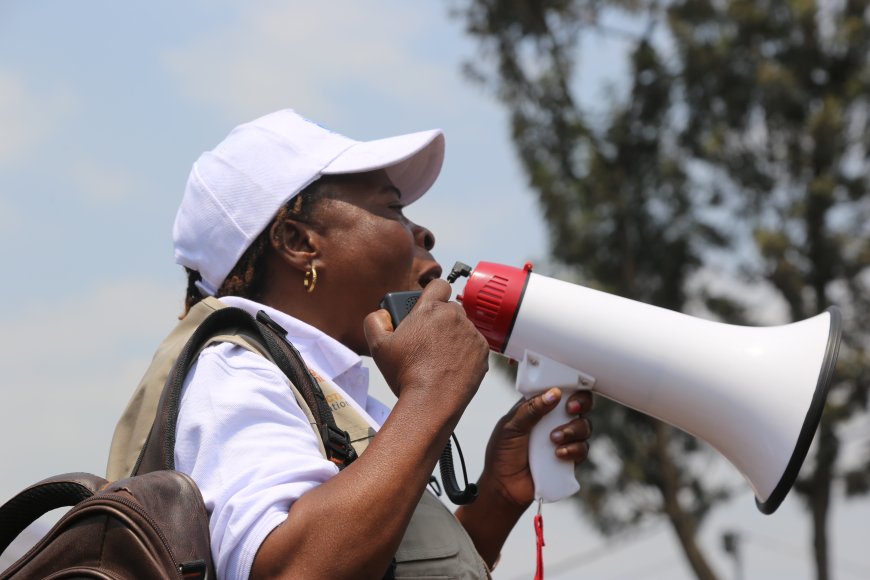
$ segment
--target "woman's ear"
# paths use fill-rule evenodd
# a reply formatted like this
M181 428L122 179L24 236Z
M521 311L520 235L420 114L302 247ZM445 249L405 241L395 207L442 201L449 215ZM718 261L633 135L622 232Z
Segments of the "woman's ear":
M305 271L319 254L317 247L316 235L311 225L291 219L286 218L282 220L276 220L270 227L270 241L272 249L282 261L299 270Z

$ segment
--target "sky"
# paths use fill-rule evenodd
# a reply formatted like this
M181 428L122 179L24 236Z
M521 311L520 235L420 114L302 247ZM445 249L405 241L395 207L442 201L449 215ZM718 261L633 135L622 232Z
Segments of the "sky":
M366 139L441 127L447 135L446 164L435 187L406 211L411 219L429 227L436 235L435 255L447 269L458 259L471 264L484 260L516 265L547 258L546 228L511 147L504 111L486 91L462 77L462 62L475 59L475 48L443 2L359 1L337 0L327 3L210 0L156 1L138 5L100 0L0 0L0 261L4 277L0 289L0 368L5 376L0 399L0 502L46 476L78 470L102 474L114 425L162 337L172 328L181 309L184 281L181 268L173 263L170 230L191 163L204 151L212 148L236 125L280 108L292 108L350 137ZM618 539L599 537L574 502L544 505L547 578L692 578L666 523ZM701 542L723 579L735 576L734 564L721 549L721 532L736 529L744 539L742 568L746 578L812 578L808 521L798 498L790 495L774 516L758 514L748 489L712 517L702 530ZM870 511L867 500L845 503L838 494L830 524L833 570L837 578L870 577L870 559L864 546ZM518 396L500 373L491 371L457 429L472 475L482 467L484 444L493 425ZM599 99L605 82L619 83L621 46L593 37L583 64L585 100ZM531 509L507 542L495 578L530 578L535 567ZM389 401L383 381L374 372L374 391ZM740 477L725 463L722 477Z

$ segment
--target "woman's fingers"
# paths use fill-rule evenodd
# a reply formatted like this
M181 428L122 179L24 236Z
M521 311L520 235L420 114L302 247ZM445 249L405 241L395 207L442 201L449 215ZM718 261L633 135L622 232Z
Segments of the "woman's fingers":
M460 304L449 302L451 287L445 280L433 280L426 287L410 312L397 328L393 328L387 311L382 309L368 315L364 322L369 351L388 384L396 395L416 392L422 396L431 397L433 402L452 403L464 406L474 394L487 370L489 348L487 342L467 317ZM443 408L452 413L456 405Z
M592 392L587 390L577 390L568 399L566 404L568 413L574 415L582 415L591 411L594 406L594 398Z
M577 462L583 461L588 457L589 445L587 440L591 437L593 429L590 420L584 416L594 407L594 399L590 391L578 391L571 394L566 403L567 413L578 416L568 423L560 426L552 431L550 435L551 440L556 446L555 453L558 458Z
M521 399L514 407L510 418L509 425L514 430L522 434L528 434L537 423L548 413L556 408L562 396L561 390L557 388L551 388L528 399Z
M589 450L589 444L585 440L564 445L557 446L555 453L558 458L578 462L584 461L587 458Z
M592 433L592 426L590 421L585 418L579 418L552 431L550 436L552 441L557 444L588 440Z

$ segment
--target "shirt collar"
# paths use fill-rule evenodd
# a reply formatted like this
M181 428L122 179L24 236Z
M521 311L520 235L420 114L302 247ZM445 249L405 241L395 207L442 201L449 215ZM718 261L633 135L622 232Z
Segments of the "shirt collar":
M234 296L226 296L218 299L229 306L237 307L256 317L258 310L263 310L279 325L287 331L287 338L299 352L306 364L320 376L337 384L358 402L364 405L368 394L368 370L363 364L360 356L338 341L316 328L283 312L251 300Z

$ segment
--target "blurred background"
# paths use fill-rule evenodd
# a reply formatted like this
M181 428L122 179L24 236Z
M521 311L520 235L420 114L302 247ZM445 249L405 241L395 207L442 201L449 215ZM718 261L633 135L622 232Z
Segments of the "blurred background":
M181 311L185 278L172 257L170 230L190 165L239 123L287 106L350 137L366 139L437 127L447 132L447 157L440 181L407 214L436 233L435 255L447 269L456 261L534 262L538 272L697 316L737 324L770 325L808 318L834 303L844 312L844 343L828 406L798 483L775 514L763 516L739 473L705 445L673 429L598 399L592 459L577 471L582 487L579 497L544 506L547 578L573 578L869 578L870 565L866 541L870 518L870 419L867 414L870 259L870 108L870 17L866 0L677 1L479 0L298 3L158 0L139 6L99 0L0 0L0 329L0 367L4 375L0 405L0 502L45 476L72 471L103 473L112 430L155 348ZM509 373L496 363L457 430L472 477L481 469L486 436L516 396ZM510 536L495 578L531 578L536 567L531 512ZM48 524L40 523L1 558L5 565ZM376 392L391 399L375 371Z

